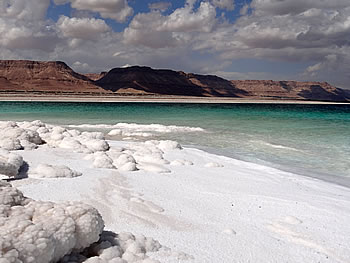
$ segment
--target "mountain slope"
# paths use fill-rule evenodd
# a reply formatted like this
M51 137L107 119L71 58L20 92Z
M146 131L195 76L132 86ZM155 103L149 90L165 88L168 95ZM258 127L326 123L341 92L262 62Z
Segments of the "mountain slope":
M75 72L63 62L57 61L50 61L46 62L42 61L14 60L0 60L0 75L4 80L0 82L0 90L8 90L37 91L48 92L50 91L55 92L59 91L74 92L99 92L104 90L99 88L87 77Z
M350 102L350 91L337 88L325 82L307 82L260 80L234 80L230 81L213 75L202 75L164 69L153 69L149 67L136 66L125 68L115 68L107 72L102 72L98 74L80 74L75 72L63 62L55 61L0 60L0 94L27 92L25 93L55 94L87 94L130 96L154 95L158 96L169 95L210 97L224 97L258 99L304 100Z

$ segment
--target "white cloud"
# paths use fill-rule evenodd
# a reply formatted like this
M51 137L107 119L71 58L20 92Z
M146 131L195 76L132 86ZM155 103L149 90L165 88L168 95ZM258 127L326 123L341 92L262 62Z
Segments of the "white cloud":
M100 14L104 18L110 18L115 20L119 22L124 22L133 14L133 10L128 4L127 0L69 0L72 7L78 10L83 10L95 12ZM55 0L55 4L63 4L69 1L63 0Z
M50 3L50 0L1 0L0 7L0 17L9 18L13 18L21 20L31 20L29 21L37 20L41 20L45 18L47 9Z
M269 15L267 14L274 15L283 15L290 14L295 15L300 14L308 10L313 8L320 9L339 9L344 8L349 6L349 0L333 0L329 1L321 0L252 0L251 7L256 9L257 12L262 14Z
M234 4L234 0L212 0L212 2L214 6L219 8L221 9L234 10L235 5Z
M190 34L204 32L211 32L216 22L216 12L214 7L208 2L202 2L197 10L193 10L193 7L191 3L187 3L185 7L176 9L174 12L167 16L162 15L159 11L154 11L147 13L142 13L135 16L124 32L124 38L125 42L137 45L142 45L154 48L168 47L173 46L183 45L188 36L184 33Z
M97 19L95 15L100 14L102 18L111 18L117 21L126 21L133 11L126 0L54 0L58 4L70 3L73 8L72 17L64 16L55 23L45 18L49 0L1 0L0 5L0 58L15 58L63 60L77 68L84 68L84 71L96 72L127 64L134 65L138 64L204 73L218 72L222 75L255 78L265 77L279 79L283 77L291 79L303 78L307 80L327 80L345 84L350 82L350 22L350 0L321 1L317 0L253 0L250 5L241 6L241 17L234 22L217 17L216 9L232 9L235 1L219 0L187 0L183 6L174 10L168 15L162 12L170 5L166 2L158 2L149 6L151 10L146 13L136 14L122 33L113 32L104 19ZM230 66L236 59L267 60L280 64L282 69L285 65L304 64L298 72L303 75L298 77L296 72L276 75L271 68L271 75L266 68L266 73L248 72L231 72Z
M68 37L89 40L96 40L101 34L110 30L110 29L104 20L92 18L70 18L65 16L61 16L57 22L57 25L63 34L64 37Z

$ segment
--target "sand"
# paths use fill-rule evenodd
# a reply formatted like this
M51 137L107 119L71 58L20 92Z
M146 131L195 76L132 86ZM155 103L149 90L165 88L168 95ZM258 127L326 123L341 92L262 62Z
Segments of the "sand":
M23 101L62 102L142 102L165 103L265 103L288 104L350 104L346 102L311 101L304 100L276 99L262 99L240 98L211 97L203 97L181 96L87 96L89 95L81 96L77 95L65 96L58 95L54 96L46 95L35 95L35 96L19 94L17 95L9 94L11 95L0 95L0 101Z

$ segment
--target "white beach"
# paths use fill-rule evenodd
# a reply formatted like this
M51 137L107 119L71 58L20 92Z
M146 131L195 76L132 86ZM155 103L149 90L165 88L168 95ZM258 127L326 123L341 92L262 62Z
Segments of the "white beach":
M105 229L116 233L127 232L151 237L170 250L148 253L149 258L163 262L350 262L350 209L350 192L348 188L315 179L284 172L276 169L211 154L196 149L186 148L180 149L177 144L166 142L161 145L157 142L148 143L119 141L107 141L111 148L105 153L122 151L134 156L139 170L133 171L93 167L92 154L87 158L87 153L75 152L71 149L41 145L36 149L15 151L29 165L28 178L11 181L12 185L22 191L25 196L38 200L59 202L64 201L81 201L94 207L101 213L105 223ZM40 164L64 165L82 174L73 178L32 178L31 172ZM162 148L163 156L153 149Z

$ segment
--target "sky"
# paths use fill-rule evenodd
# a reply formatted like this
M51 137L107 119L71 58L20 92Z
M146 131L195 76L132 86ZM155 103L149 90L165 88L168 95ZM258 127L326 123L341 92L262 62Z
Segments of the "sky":
M177 70L202 74L213 74L229 79L263 79L313 81L326 81L339 87L350 89L350 0L178 0L172 1L116 0L0 0L0 59L60 60L65 62L75 70L82 73L101 72L116 67L139 65Z

